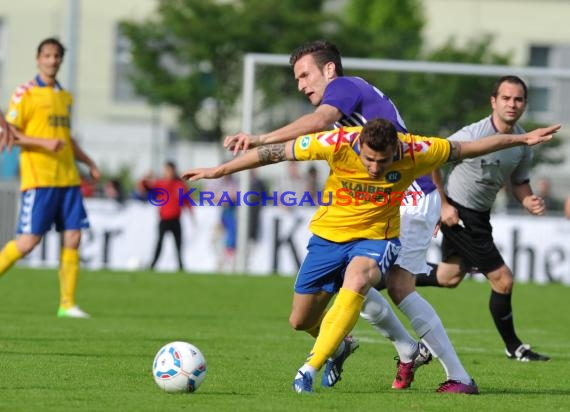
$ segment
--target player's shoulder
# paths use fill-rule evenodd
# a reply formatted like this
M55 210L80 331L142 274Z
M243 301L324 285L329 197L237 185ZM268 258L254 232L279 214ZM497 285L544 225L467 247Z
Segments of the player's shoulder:
M470 140L474 140L495 134L496 130L493 124L491 116L486 117L473 123L467 125L463 127L448 137L449 140L466 141Z
M349 76L339 76L330 81L326 88L342 88L359 89L368 85L370 85L366 81L359 77Z
M465 126L464 128L471 131L476 134L485 133L488 131L495 131L495 127L492 120L492 116L489 115L477 121Z
M22 84L18 86L12 95L12 102L16 104L20 102L33 88L37 86L36 80L31 80Z
M313 139L321 146L334 148L334 151L338 151L342 146L348 146L352 147L356 141L362 130L362 127L358 126L359 127L342 127L338 129L329 130L329 131L318 132L313 135Z
M410 133L404 133L398 132L398 136L400 143L400 147L403 154L409 155L413 157L415 154L428 152L432 146L445 143L446 140L435 137L426 137L422 136L414 135Z

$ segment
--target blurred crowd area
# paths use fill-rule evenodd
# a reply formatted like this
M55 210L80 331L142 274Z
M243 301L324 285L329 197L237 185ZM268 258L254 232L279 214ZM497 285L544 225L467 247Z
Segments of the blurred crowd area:
M113 200L121 204L130 199L143 202L148 202L150 190L154 187L153 182L161 177L152 171L148 171L143 176L133 177L123 174L115 176L107 176L95 183L87 174L81 173L81 190L84 198L105 198ZM290 162L285 165L286 173L282 174L279 179L273 180L263 179L255 170L251 172L250 190L259 193L265 192L270 193L275 191L280 194L286 192L293 192L300 196L305 193L309 194L312 199L317 199L317 192L324 186L324 181L321 177L317 168L312 165L303 170L295 162ZM218 179L200 186L188 185L188 187L195 187L199 190L206 190L214 193L218 196L225 192L231 196L239 187L239 174L232 179L231 185L226 179Z
M106 198L122 204L129 199L144 202L148 201L149 188L152 187L151 182L159 177L154 171L149 171L142 176L131 176L130 171L126 169L115 175L105 175L99 182L95 182L85 173L81 173L81 190L84 198ZM317 199L317 192L323 188L325 177L321 171L312 165L303 169L297 163L289 162L284 167L285 172L277 179L264 179L257 173L252 173L251 190L258 192L262 191L283 193L284 192L309 193L313 199ZM564 215L570 219L570 195L565 198L556 197L552 182L548 177L542 176L531 182L535 194L544 199L548 213L554 215ZM510 189L506 187L499 194L494 206L493 212L500 214L511 214L526 213L521 205L511 194ZM0 154L0 180L18 180L18 151L16 147L10 154L6 151ZM225 190L222 183L204 186L204 190L211 189L220 192ZM238 174L235 179L240 179Z

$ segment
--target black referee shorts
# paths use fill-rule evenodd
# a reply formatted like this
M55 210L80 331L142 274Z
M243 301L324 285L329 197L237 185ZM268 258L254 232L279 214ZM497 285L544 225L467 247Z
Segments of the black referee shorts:
M457 225L450 227L441 224L441 230L443 235L442 248L442 257L444 262L452 256L459 256L462 260L463 269L467 272L476 272L486 274L495 270L503 265L504 261L499 251L494 242L492 235L492 227L490 223L490 211L481 212L469 209L455 202L451 199L447 198L448 202L458 210L459 217L462 221L464 227Z

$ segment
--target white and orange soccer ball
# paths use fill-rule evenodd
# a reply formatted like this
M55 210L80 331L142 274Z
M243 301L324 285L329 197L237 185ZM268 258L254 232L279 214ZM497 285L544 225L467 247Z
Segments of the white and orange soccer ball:
M195 346L189 343L180 341L176 341L164 345L157 353L154 359L153 366L153 376L156 383L160 388L169 393L182 392L195 392L201 385L206 375L206 362L205 358L199 349Z

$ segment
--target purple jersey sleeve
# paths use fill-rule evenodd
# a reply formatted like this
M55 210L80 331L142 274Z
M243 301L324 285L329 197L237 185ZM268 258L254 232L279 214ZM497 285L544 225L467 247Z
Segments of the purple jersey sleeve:
M392 122L399 132L407 132L404 122L392 101L378 89L360 78L354 77L342 76L331 81L326 87L321 104L327 104L337 108L344 115L339 121L337 126L362 126L371 120L378 118L383 118Z

